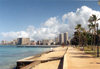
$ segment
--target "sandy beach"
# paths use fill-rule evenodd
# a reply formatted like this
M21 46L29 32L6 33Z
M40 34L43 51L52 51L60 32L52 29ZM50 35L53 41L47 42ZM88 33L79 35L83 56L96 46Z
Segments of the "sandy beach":
M53 48L51 52L41 54L40 56L34 58L34 56L29 57L24 59L19 60L19 62L21 62L28 61L26 62L31 61L32 61L32 63L28 65L21 67L21 69L42 69L40 68L45 69L59 69L62 65L63 67L62 62L61 58L62 59L63 59L65 52L66 54L67 48L68 47L56 47L58 48ZM32 57L33 57L33 58L32 59Z

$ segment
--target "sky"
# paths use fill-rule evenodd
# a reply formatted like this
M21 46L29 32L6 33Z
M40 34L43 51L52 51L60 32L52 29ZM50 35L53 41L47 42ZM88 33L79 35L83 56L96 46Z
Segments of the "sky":
M73 34L75 25L79 23L82 24L86 29L86 24L88 19L90 15L95 14L97 14L98 18L100 15L100 4L99 6L96 0L0 0L0 41L3 40L10 40L15 39L21 37L27 37L31 38L31 40L51 39L54 38L60 33L68 32L70 38Z

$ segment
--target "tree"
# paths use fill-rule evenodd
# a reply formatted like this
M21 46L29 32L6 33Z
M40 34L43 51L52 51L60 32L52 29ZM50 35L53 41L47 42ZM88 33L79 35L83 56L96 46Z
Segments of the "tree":
M87 34L85 28L81 28L81 40L82 46L83 46L87 44L87 40L86 36Z
M77 30L75 33L74 31L74 36L71 40L71 44L77 46L75 45L79 45L79 36Z
M91 41L91 45L95 44L94 43L93 39L94 41L93 37L94 39L94 30L95 26L92 22L88 25L89 31L89 33L92 34Z
M79 38L79 46L81 44L80 41L81 43L80 39L81 35L80 36L81 28L81 24L77 24L77 26L75 28L76 32L77 31Z
M88 22L94 25L94 41L95 45L99 45L98 44L98 25L97 21L100 20L100 18L97 18L97 16L93 14L92 17L91 15L88 21L90 21ZM97 57L99 57L99 46L97 46ZM96 28L97 26L97 30L96 32ZM96 36L96 40L95 38ZM97 40L97 44L96 43Z

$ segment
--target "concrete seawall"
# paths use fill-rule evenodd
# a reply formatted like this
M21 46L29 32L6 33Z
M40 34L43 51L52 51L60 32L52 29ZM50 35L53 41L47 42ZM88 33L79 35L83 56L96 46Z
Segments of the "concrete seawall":
M17 69L65 69L66 66L64 65L66 60L64 57L66 57L67 47L56 47L58 48L53 48L53 50L52 51L48 51L37 55L35 56L31 56L17 61ZM54 63L54 67L53 65Z
M34 59L40 57L41 55L49 53L51 51L47 51L40 54L37 54L37 55L24 58L17 61L17 69L19 69L32 63L35 63Z
M66 51L63 58L64 58L63 61L63 69L68 69L67 57L67 51Z

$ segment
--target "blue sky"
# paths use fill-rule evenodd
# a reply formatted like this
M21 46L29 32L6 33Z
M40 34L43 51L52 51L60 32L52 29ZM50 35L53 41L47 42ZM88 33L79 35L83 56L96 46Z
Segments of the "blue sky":
M75 1L76 0L69 1L71 0L67 1L69 0L0 0L0 33L3 32L17 31L24 30L29 26L32 25L36 27L37 28L39 28L41 25L43 23L51 17L55 17L56 15L60 20L62 16L62 15L69 12L73 11L73 12L77 10L75 9L82 7L80 6L84 6L84 5L89 7L95 10L100 11L100 7L97 3L97 1L83 1L79 0ZM1 39L3 37L1 36L0 36Z

